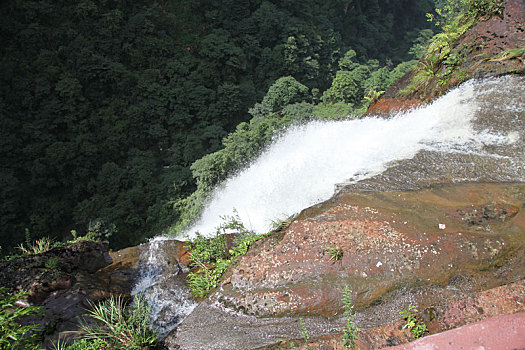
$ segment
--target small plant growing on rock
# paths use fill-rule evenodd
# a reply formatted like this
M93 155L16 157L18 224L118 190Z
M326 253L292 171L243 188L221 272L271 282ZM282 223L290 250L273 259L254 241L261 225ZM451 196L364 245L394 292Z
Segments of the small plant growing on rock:
M157 335L155 331L150 328L151 322L149 317L150 311L150 307L142 295L136 295L133 303L129 306L121 297L113 297L98 304L92 304L92 309L88 311L88 316L94 322L89 322L84 319L80 320L81 331L73 332L79 334L82 338L75 341L75 343L64 348L68 350L87 349L105 349L109 350L124 349L131 349L136 350L149 348L153 346L157 343ZM57 348L61 349L60 344Z
M348 286L345 286L343 292L343 296L342 300L345 312L344 313L346 320L346 327L343 329L342 344L345 348L349 348L353 349L355 347L358 337L358 333L361 329L357 325L355 322L355 312L352 297L352 293Z
M292 218L282 219L279 218L271 221L271 225L272 231L281 231L288 226L289 226L292 221Z
M224 217L225 222L217 228L216 237L212 238L206 238L197 233L196 237L190 246L191 266L195 268L187 277L188 284L194 297L199 298L203 298L214 288L218 285L222 276L231 262L237 257L246 254L250 246L256 241L266 235L257 235L245 228L237 215L232 217ZM234 244L232 248L227 250L226 240L223 234L229 231L233 231L242 234L234 239Z
M307 329L306 328L304 321L302 317L299 318L299 319L301 330L301 334L305 343L308 343L310 339L310 337Z
M26 242L26 246L23 245L25 244L20 244L17 249L20 249L24 255L34 255L42 253L47 251L51 249L52 247L52 242L50 238L48 237L44 237L32 243L30 243Z
M518 57L525 57L525 45L524 47L515 49L511 49L505 50L499 53L490 59L490 61L502 61L512 59Z
M415 306L411 305L410 304L409 308L399 312L400 314L406 322L402 329L408 328L413 334L416 339L421 338L424 333L428 331L426 324L418 319L416 316L418 311Z
M301 330L301 334L306 345L306 349L308 350L312 349L311 348L308 344L310 340L310 336L308 331L305 325L304 321L302 317L299 317L299 319Z
M73 238L72 240L69 240L66 242L70 244L85 241L98 241L98 237L96 232L92 231L88 231L84 236L78 235L78 234L76 230L70 230L71 234Z
M40 313L40 308L32 306L26 307L19 307L15 303L28 294L27 292L21 292L14 294L9 293L7 289L2 287L0 290L0 349L10 349L17 350L28 349L33 350L44 349L37 344L38 340L35 333L36 331L40 330L40 326L33 324L21 326L20 319Z
M333 247L329 246L325 246L324 248L328 253L330 256L330 260L328 261L339 261L343 256L343 252L341 248Z
M224 271L220 266L224 266L224 260L217 261L209 267L205 264L197 260L196 261L192 255L193 266L198 266L198 270L195 272L190 272L187 277L189 286L192 293L194 297L198 298L202 298L206 296L208 292L217 286Z
M51 257L46 261L45 266L46 268L51 270L55 270L57 267L59 262L59 258L57 257Z

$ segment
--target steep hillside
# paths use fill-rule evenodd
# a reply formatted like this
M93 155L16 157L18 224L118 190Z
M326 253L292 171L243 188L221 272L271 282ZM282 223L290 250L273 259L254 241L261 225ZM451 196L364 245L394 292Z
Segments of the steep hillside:
M412 107L431 100L468 79L509 74L525 74L525 2L518 0L506 0L504 4L504 9L501 16L493 16L487 19L481 20L460 37L455 39L453 35L445 33L434 40L437 52L429 52L421 59L416 70L405 76L393 86L374 104L369 108L368 113L373 114L381 114Z
M507 325L512 333L510 346L523 345L519 323L525 311L524 279L525 196L523 158L525 88L523 59L525 6L521 1L507 0L502 17L485 18L449 44L451 48L428 69L428 55L422 58L416 71L404 77L370 109L370 113L387 114L428 102L469 79L515 74L506 78L474 83L471 93L480 97L475 103L475 116L472 127L477 131L490 130L509 140L483 146L477 151L431 147L421 150L413 158L396 162L379 175L360 181L339 185L339 191L329 200L304 210L284 229L257 243L226 275L219 287L193 311L165 341L169 348L195 349L205 347L252 349L267 343L267 349L314 348L343 349L342 341L349 343L351 334L355 335L356 349L376 349L406 343L422 335L414 333L415 326L424 324L423 335L434 334L476 322L482 323L442 335L459 344L459 340L487 324ZM350 332L343 291L346 285L352 292L352 301L357 311L354 320L363 330L357 334ZM409 318L399 314L414 307L413 325L406 327ZM497 315L509 315L507 323L503 323Z

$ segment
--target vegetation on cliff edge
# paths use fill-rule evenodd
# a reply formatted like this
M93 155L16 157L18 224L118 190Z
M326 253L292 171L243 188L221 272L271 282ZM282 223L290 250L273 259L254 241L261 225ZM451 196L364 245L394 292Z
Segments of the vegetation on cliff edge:
M173 205L195 191L196 185L190 166L203 156L223 148L222 139L238 125L250 119L249 108L261 119L283 107L280 103L301 103L284 108L289 115L313 108L322 114L347 115L367 90L354 85L365 74L381 77L383 67L390 69L409 58L407 51L422 29L430 28L423 15L433 7L432 0L358 1L349 2L308 0L280 2L263 0L240 1L193 0L155 1L28 1L4 1L0 6L0 118L3 127L0 132L0 182L0 236L5 253L23 239L27 228L33 240L48 236L61 241L72 228L82 233L98 229L107 236L112 247L117 248L135 244L163 230L178 219L179 211L172 211ZM266 91L281 78L291 77L301 84L300 100L262 99ZM351 49L355 53L351 63L373 68L341 67L339 63ZM320 101L327 103L319 107L311 107Z

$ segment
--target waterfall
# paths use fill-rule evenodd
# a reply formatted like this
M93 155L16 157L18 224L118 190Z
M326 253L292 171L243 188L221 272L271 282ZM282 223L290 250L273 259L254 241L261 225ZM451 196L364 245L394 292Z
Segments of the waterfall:
M288 217L307 207L328 199L334 194L334 188L338 183L359 184L384 176L383 183L401 178L406 182L430 179L436 182L443 178L452 181L525 181L525 78L508 76L500 78L469 82L451 91L430 105L386 118L371 116L362 119L324 122L316 121L290 128L273 142L263 154L248 167L236 173L214 192L199 221L187 232L190 238L197 231L205 235L211 235L222 221L221 216L231 215L236 211L245 225L260 233L268 231L272 220ZM135 292L145 291L149 302L153 305L155 326L164 334L177 325L195 306L179 281L176 288L163 285L174 276L165 273L167 268L162 247L169 239L158 238L151 242L144 258L143 278L138 283ZM369 186L373 191L381 182L370 182ZM159 314L168 319L160 322Z
M164 337L181 322L188 315L193 311L197 304L192 298L188 289L185 284L185 278L182 272L186 272L173 258L174 251L179 243L172 238L162 237L156 237L146 244L142 252L140 260L140 270L141 276L130 294L135 295L143 295L151 308L150 317L152 322L152 326L156 329L160 338Z
M250 166L231 177L221 187L216 189L198 222L188 232L190 239L195 231L205 235L213 233L223 217L237 211L243 223L258 233L268 232L272 221L288 217L301 210L332 197L335 184L357 182L374 176L403 160L412 158L424 149L448 153L485 153L488 145L506 145L518 140L517 130L498 130L498 125L491 125L483 130L476 129L476 120L484 102L479 95L496 93L507 98L493 98L497 104L489 109L496 111L500 109L512 112L510 118L523 118L524 91L523 85L516 82L517 78L507 77L480 82L471 81L454 90L427 106L391 117L387 119L372 116L360 119L328 122L314 121L304 125L293 127L280 137ZM509 102L509 96L521 96L521 102Z

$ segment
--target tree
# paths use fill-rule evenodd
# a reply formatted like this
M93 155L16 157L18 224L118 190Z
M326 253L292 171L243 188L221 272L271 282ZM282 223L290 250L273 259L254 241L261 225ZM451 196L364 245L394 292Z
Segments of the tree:
M290 76L280 78L271 86L261 102L262 107L269 112L275 112L290 104L304 101L308 99L309 88Z

